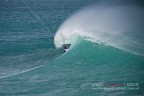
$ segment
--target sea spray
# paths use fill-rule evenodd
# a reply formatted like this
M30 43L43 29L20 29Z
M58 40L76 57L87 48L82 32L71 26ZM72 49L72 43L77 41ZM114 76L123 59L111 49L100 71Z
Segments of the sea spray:
M62 44L66 42L67 43L71 43L70 37L71 39L73 36L74 35L78 35L90 38L88 39L98 43L99 42L107 44L105 45L110 45L123 50L138 54L144 55L144 45L142 42L144 41L142 36L144 35L144 31L143 33L144 27L143 28L144 22L144 18L143 20L144 15L143 11L144 9L143 7L135 6L131 6L119 6L115 7L101 6L95 6L86 8L76 13L64 22L57 32L54 39L55 45L57 47L61 47Z

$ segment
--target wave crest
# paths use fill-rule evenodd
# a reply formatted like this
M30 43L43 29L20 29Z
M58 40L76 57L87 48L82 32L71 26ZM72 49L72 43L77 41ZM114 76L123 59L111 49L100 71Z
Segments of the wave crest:
M76 13L63 23L62 25L57 32L55 36L54 41L56 48L61 47L62 44L67 43L73 43L73 42L75 38L72 38L78 35L88 37L88 40L95 42L99 43L98 42L113 46L117 48L129 51L135 53L142 54L143 56L144 52L144 44L142 43L144 40L142 36L144 35L143 30L144 32L144 26L143 28L144 22L143 16L144 17L143 7L133 6L124 6L112 7L96 6L98 7L93 6L93 7L86 8Z

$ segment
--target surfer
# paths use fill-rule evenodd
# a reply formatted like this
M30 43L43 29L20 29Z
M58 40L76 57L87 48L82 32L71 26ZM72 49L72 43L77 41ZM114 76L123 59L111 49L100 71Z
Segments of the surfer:
M71 44L63 44L64 52L68 51L69 48Z
M65 52L69 49L68 48L65 44L64 46L64 50Z
M64 45L64 49L68 49L66 45Z

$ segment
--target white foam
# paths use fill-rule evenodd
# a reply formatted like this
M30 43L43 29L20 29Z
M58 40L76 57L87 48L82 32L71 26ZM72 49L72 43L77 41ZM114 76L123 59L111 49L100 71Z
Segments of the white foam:
M141 8L137 6L126 6L110 7L99 6L95 7L92 7L86 8L76 13L63 23L62 25L57 32L54 39L55 45L58 49L59 46L60 48L62 44L67 43L72 43L72 40L73 36L79 35L88 37L94 42L100 42L119 48L131 51L142 54L144 54L144 44L141 44L143 41L142 37L144 29L143 24L144 26L144 21L143 16L144 18L143 8Z

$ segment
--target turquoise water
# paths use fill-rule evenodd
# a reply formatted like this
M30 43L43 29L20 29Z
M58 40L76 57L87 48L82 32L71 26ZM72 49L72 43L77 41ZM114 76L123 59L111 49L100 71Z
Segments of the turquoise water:
M144 79L144 59L143 30L143 5L141 1L139 2L134 1L135 7L115 7L124 3L120 2L116 2L113 4L114 9L108 9L108 11L104 8L94 6L98 5L103 7L98 0L76 0L72 1L68 0L25 0L28 6L27 8L21 0L12 0L5 1L3 0L0 7L0 70L0 96L144 96L144 85L143 81ZM66 53L63 49L59 48L62 43L70 43L72 44L70 48ZM121 14L120 17L110 15L114 12L117 12ZM121 87L126 89L106 89L103 88L111 88L113 87ZM128 10L122 15L120 10L124 11L123 9ZM84 6L92 6L87 8L83 10ZM35 14L30 11L28 7L30 7ZM96 11L101 14L92 14ZM131 18L128 14L133 15ZM137 12L137 16L133 14ZM111 23L107 23L110 19ZM126 23L128 27L124 27ZM104 89L96 89L100 87ZM103 1L103 2L110 3L110 2ZM107 16L105 18L101 15ZM125 4L129 3L128 0ZM134 9L136 11L130 11ZM106 15L100 12L108 14ZM117 20L114 18L117 17Z

